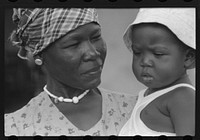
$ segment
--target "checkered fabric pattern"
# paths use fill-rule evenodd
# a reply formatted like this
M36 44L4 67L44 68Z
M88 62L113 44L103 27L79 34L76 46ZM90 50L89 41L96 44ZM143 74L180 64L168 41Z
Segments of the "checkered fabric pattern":
M20 47L20 49L18 53L18 56L23 59L27 59L27 51L32 53L34 57L35 54L36 55L42 51L50 44L54 42L61 37L70 31L75 29L80 26L88 23L93 22L99 23L98 21L98 17L97 13L95 9L85 8L81 9L77 8L65 8L67 9L59 8L45 8L25 9L20 8L18 9L14 9L13 18L13 22L17 23L18 27L15 33L17 37L17 42L16 40L12 40L14 45Z

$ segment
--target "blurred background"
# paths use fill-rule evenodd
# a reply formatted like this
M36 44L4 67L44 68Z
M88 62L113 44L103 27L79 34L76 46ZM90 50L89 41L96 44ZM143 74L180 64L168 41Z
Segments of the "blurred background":
M99 21L101 25L102 29L102 35L107 45L107 55L104 66L102 74L102 82L100 87L107 89L130 94L138 94L139 91L145 87L137 81L134 75L133 75L131 66L132 60L132 54L128 50L124 44L122 38L124 32L128 25L135 19L138 9L97 9L99 16ZM4 103L5 113L12 112L22 107L33 97L38 94L42 90L45 83L43 74L39 67L33 63L20 59L17 55L18 48L12 47L8 40L11 33L16 26L12 21L12 9L5 9L5 18L4 22L5 26L5 41L4 39L5 44L4 49L5 53L5 84ZM195 86L195 69L187 71L188 73L194 86Z

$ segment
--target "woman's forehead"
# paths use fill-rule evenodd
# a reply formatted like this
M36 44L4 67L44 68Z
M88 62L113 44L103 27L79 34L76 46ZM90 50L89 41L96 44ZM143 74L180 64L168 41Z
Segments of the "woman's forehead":
M27 51L24 47L25 46L29 47L28 50L34 55L36 55L41 52L47 47L58 40L67 33L79 27L88 23L95 22L99 23L98 22L98 16L96 10L92 8L39 8L35 8L34 10L29 13L31 13L28 17L26 21L24 22L23 27L20 27L19 33L21 33L19 36L20 42L24 42L20 44L20 49ZM25 18L21 18L25 16L28 15L23 13L25 12L15 12L18 19L19 20L21 21ZM27 56L21 53L19 55L24 58ZM26 45L21 45L24 44Z
M101 29L99 25L95 23L90 23L79 27L74 30L73 30L65 35L61 40L63 41L68 40L73 40L71 39L75 40L78 40L82 38L83 37L91 36L97 33L100 33L101 31Z

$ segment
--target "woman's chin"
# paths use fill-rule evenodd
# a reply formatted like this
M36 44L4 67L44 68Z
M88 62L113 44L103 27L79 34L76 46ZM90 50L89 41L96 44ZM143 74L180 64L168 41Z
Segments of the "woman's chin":
M84 83L84 88L87 89L91 89L96 88L100 85L101 81L101 79L99 78L97 78L88 82Z

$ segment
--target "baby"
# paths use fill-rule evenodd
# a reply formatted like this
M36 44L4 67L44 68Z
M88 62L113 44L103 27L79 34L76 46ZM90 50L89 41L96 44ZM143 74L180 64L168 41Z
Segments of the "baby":
M187 70L190 69L195 68L195 52L196 48L195 43L195 8L146 8L140 10L135 20L127 29L124 36L124 41L127 47L133 52L132 69L134 74L138 81L147 86L147 89L141 91L138 96L138 100L130 118L120 131L119 135L134 136L132 135L153 136L157 136L161 135L172 136L195 135L195 89L192 85L190 80L187 74Z

